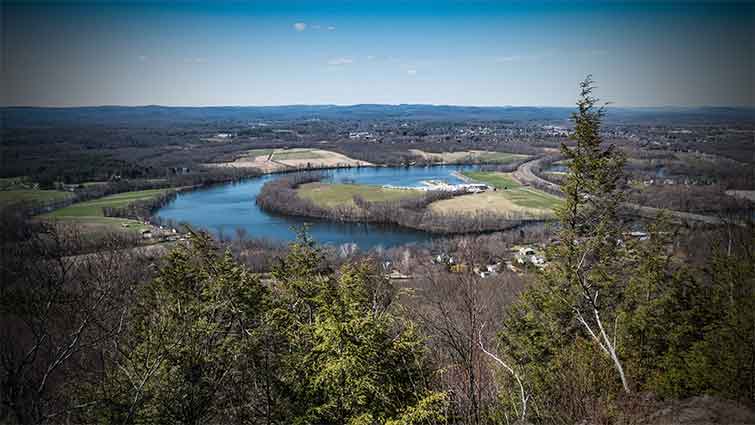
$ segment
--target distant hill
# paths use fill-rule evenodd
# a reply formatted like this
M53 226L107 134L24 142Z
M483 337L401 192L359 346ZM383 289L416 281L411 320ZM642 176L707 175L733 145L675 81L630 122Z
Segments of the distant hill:
M0 108L4 128L101 126L110 127L161 127L179 125L199 125L218 122L241 123L260 120L277 121L315 119L338 120L374 120L481 121L560 121L568 119L574 108L556 107L481 107L409 104L395 105L362 104L347 106L325 105L300 105L249 107L181 107L147 106L132 107L112 106L57 108L25 107L8 107ZM699 124L755 123L755 108L609 108L607 121L617 123Z

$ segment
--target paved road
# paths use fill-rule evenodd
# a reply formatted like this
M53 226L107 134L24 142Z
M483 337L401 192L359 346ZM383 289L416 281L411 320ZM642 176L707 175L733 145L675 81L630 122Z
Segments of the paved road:
M533 168L540 165L546 158L535 158L537 159L522 163L513 174L513 178L522 184L543 188L544 187L554 194L561 194L560 186L539 177L533 172ZM679 222L695 222L709 224L721 224L724 222L717 217L672 210L665 210L669 216ZM654 218L663 210L658 208L650 207L632 203L625 203L621 205L640 217Z

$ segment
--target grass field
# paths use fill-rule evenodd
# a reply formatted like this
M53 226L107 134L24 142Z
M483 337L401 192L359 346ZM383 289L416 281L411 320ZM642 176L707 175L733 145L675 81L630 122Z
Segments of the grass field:
M432 209L441 212L473 212L481 210L502 213L514 212L521 213L530 213L534 216L552 215L552 210L562 202L558 197L520 184L513 179L510 174L497 172L466 172L462 174L473 180L485 183L495 187L496 191L472 195L468 195L440 201L431 204Z
M391 201L420 196L420 192L408 190L388 189L376 186L349 184L328 184L317 182L305 184L299 187L297 192L300 197L312 200L319 206L328 207L347 205L354 205L353 201L353 197L358 195L369 201L377 202L386 201Z
M45 215L45 217L57 218L70 217L104 217L103 208L117 208L126 206L133 202L149 199L166 191L166 189L153 189L147 190L121 193L83 202L76 203L64 208L56 210Z
M495 163L502 164L512 162L529 157L526 155L501 152L472 150L468 151L435 153L414 149L410 151L427 159L438 161L442 161L447 163L466 162L476 162Z
M323 158L323 155L315 151L308 149L291 149L284 151L278 151L273 154L273 160L281 161L294 160L319 159Z
M136 220L115 217L79 216L62 216L60 217L54 217L55 220L66 223L74 223L81 226L90 231L95 231L101 229L105 230L124 229L128 231L140 231L146 229L150 229L150 226ZM48 216L40 216L43 218L52 218Z
M0 191L0 208L19 203L26 202L51 202L65 199L71 195L71 193L63 191L47 190L8 190L6 191Z
M528 155L515 154L502 152L482 152L475 156L481 161L496 163L506 163L513 162L518 160L523 159L528 157Z
M246 157L251 158L262 157L266 157L270 155L274 150L275 149L254 149L246 152Z
M140 230L146 227L138 221L123 218L109 217L105 217L103 208L117 208L126 206L131 203L149 199L170 189L152 189L148 190L128 192L108 196L88 201L76 203L71 205L40 216L40 218L47 219L52 219L75 222L82 224L97 226L123 226L125 223L130 228Z
M495 187L495 188L507 190L510 189L518 189L523 186L513 179L509 173L489 172L478 172L462 172L464 176L476 181L482 182Z

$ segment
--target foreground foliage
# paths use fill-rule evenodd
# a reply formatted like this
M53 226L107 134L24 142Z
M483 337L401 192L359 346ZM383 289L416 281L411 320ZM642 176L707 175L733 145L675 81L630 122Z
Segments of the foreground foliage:
M648 241L631 240L617 211L622 197L622 157L611 147L601 146L600 121L603 113L592 96L593 82L588 78L583 84L575 121L574 146L563 146L562 152L569 161L570 172L563 187L567 202L558 211L561 226L557 243L552 245L548 253L550 264L533 287L509 310L499 337L499 351L515 371L501 375L512 394L502 393L505 417L523 417L543 423L574 423L587 418L592 423L613 423L626 416L636 392L650 392L662 397L682 398L705 393L752 403L755 399L755 258L752 250L755 234L752 224L744 226L733 224L726 228L728 239L713 244L713 253L703 271L686 265L673 250L674 235L662 216L648 229ZM529 400L531 407L527 416L522 408ZM517 377L523 377L524 387L519 391Z
M110 353L101 381L85 389L83 397L97 401L88 413L99 423L195 423L210 422L371 424L395 421L402 424L444 422L445 394L430 391L430 370L424 359L424 345L411 324L402 321L389 311L394 295L384 278L377 276L369 263L349 264L336 272L325 267L318 248L305 234L292 246L289 255L275 268L271 285L264 285L228 254L216 252L208 236L196 234L188 247L181 247L170 254L158 277L141 292L138 306L131 312L131 332L118 341L118 349Z

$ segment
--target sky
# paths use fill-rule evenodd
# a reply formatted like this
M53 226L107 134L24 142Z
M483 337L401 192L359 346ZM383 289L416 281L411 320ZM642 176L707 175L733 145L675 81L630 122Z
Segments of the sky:
M580 81L589 73L597 81L599 97L618 106L754 106L755 2L726 2L514 1L391 1L171 1L145 1L13 2L1 0L2 84L0 103L5 106L82 106L115 105L222 106L309 104L409 103L494 106L573 106Z

